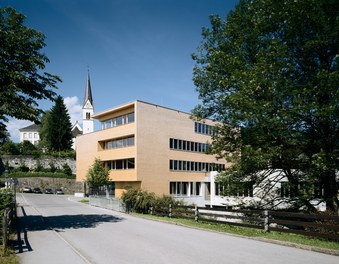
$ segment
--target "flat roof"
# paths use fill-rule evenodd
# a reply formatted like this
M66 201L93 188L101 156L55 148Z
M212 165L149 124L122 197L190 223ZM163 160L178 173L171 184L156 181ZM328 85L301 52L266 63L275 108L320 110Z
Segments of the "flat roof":
M188 115L192 115L191 114L186 112L163 106L151 103L139 100L136 100L131 102L123 104L119 106L105 110L101 112L94 114L92 117L97 119L110 113L114 111L116 111L128 108L135 104L137 102L146 104L154 106L159 107L173 111L180 112Z

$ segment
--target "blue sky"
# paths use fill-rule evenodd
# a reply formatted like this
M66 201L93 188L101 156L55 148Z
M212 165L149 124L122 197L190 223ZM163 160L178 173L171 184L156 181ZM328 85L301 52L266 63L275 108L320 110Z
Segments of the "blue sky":
M60 76L63 81L59 86L57 93L63 96L73 122L77 120L81 123L81 104L83 99L88 66L90 73L95 112L99 112L134 100L141 100L187 112L191 111L199 102L192 79L192 73L194 62L191 58L191 54L195 52L202 39L201 32L202 27L209 27L209 15L217 14L225 18L229 11L234 8L238 0L11 0L0 0L0 6L4 7L10 5L27 16L26 25L44 33L46 36L44 52L50 60L45 70L50 73ZM20 120L11 120L7 126L13 140L17 143L19 139L17 129L30 124L30 122ZM40 106L47 111L54 104L48 101L41 101Z

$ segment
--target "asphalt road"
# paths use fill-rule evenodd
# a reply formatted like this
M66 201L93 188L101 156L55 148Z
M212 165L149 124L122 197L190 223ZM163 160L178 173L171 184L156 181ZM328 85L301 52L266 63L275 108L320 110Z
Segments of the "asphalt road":
M67 263L76 264L80 263L105 264L109 263L124 264L136 263L141 264L193 263L224 264L252 263L269 264L292 264L297 263L320 264L339 264L339 257L310 251L232 236L143 219L129 215L82 204L71 200L69 196L61 196L41 194L17 194L19 222L21 226L20 238L21 242L16 249L21 264L58 263Z

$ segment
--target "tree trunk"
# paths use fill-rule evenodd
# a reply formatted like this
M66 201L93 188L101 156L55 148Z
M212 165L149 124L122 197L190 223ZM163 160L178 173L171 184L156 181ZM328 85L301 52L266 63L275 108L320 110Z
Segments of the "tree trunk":
M325 180L324 181L324 197L326 204L326 211L332 214L338 214L339 206L338 194L338 190L336 180L336 176L335 171L326 171L324 176Z

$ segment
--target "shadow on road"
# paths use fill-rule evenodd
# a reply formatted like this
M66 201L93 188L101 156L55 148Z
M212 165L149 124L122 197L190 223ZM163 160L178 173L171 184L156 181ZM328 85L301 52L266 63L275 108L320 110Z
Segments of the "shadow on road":
M109 222L114 223L123 221L125 219L123 218L105 214L92 214L66 215L49 216L33 215L26 215L25 211L23 207L21 207L24 216L20 220L22 226L28 231L38 231L50 229L62 230L63 229L93 228L97 227L100 223Z
M31 215L27 215L23 206L21 206L22 216L17 218L17 242L14 248L16 252L20 253L33 250L29 242L27 232L34 231L53 230L57 232L62 232L66 229L93 228L97 226L101 223L108 222L115 223L120 222L124 220L124 218L114 216L105 214L94 214L86 215L82 214L78 215L65 215L51 216Z

